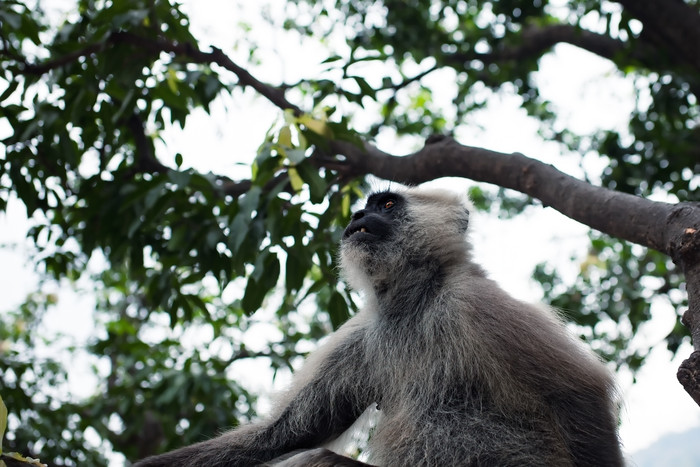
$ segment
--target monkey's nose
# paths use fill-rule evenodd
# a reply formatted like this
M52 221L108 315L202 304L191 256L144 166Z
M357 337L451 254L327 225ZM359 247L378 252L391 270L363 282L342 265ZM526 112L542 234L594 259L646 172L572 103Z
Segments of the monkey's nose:
M365 210L364 209L354 212L351 218L353 220L357 220L362 218L365 214Z

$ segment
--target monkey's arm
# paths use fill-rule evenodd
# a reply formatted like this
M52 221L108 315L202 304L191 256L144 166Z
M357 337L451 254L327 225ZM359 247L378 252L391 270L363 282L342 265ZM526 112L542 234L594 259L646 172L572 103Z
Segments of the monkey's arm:
M336 437L348 428L373 401L365 386L359 383L364 360L360 332L344 332L340 330L323 349L310 359L295 380L288 399L273 416L266 420L230 431L217 438L189 446L164 454L147 458L137 463L136 467L195 466L216 466L225 467L257 465L275 458L293 450L313 448Z

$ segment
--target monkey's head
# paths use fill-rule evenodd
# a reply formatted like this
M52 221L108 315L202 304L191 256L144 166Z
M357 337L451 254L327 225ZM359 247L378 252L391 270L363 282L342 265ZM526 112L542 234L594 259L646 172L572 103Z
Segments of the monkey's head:
M368 197L364 208L355 212L343 235L340 253L342 269L347 280L353 288L370 292L391 285L397 277L414 277L418 280L432 271L437 274L443 269L467 260L469 247L465 236L469 222L469 212L465 201L457 195L446 190L414 188L404 188L399 190L378 192Z

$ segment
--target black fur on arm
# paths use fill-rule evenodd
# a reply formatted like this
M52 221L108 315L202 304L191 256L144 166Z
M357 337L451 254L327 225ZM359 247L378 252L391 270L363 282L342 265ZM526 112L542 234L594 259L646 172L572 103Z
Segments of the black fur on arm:
M136 463L134 467L164 467L168 466L191 467L227 467L260 465L294 450L309 450L337 437L353 423L373 401L367 388L350 379L357 376L364 361L361 333L356 332L337 343L329 342L326 348L317 353L320 357L308 363L312 368L304 368L296 378L285 403L268 419L232 430L216 438L163 454L150 457Z

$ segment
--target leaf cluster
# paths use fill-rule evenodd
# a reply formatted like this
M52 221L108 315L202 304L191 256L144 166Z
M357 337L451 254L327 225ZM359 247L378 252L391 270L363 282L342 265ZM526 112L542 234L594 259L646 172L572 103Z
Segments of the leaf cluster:
M41 324L43 313L7 315L2 329L12 332L0 337L9 350L1 352L2 369L0 391L10 408L9 446L23 452L42 452L42 458L60 464L105 465L104 448L89 445L84 434L90 430L130 459L198 440L251 417L256 398L231 377L232 367L240 360L263 358L275 369L289 368L295 357L305 352L304 341L316 339L347 319L352 302L344 288L337 285L335 245L359 192L356 183L331 191L332 173L321 173L307 158L308 140L320 141L325 123L308 115L292 122L303 142L286 140L282 131L263 144L255 162L251 181L242 185L226 177L183 168L181 155L168 168L155 153L159 131L171 124L185 125L187 117L196 107L208 112L212 100L230 88L208 64L193 64L143 45L166 38L176 44L197 44L189 32L188 19L176 3L137 0L121 2L78 2L78 13L54 29L40 12L13 1L0 4L2 42L3 118L13 132L4 139L5 155L0 163L2 209L11 196L17 196L37 222L29 234L39 249L36 258L40 273L48 278L74 280L91 273L100 298L94 315L101 330L81 351L95 359L96 395L78 402L65 394L46 395L49 387L66 387L70 371L64 360L34 358L37 335L21 327L23 323ZM280 283L284 285L272 304L277 311L276 325L286 337L262 351L249 351L241 333L230 331L247 329L252 315ZM219 355L203 344L182 344L184 329L198 329L225 343ZM309 297L328 313L302 325L297 318L286 316ZM344 127L328 123L328 128L343 138ZM37 309L30 298L21 310ZM96 261L102 264L96 273L87 270ZM51 339L45 345L61 345Z

